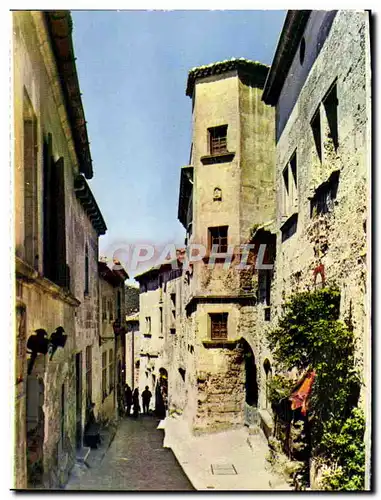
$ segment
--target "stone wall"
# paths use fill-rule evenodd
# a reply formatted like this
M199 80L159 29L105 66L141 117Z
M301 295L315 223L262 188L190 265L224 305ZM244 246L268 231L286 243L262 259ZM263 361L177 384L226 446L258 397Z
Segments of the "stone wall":
M63 327L68 337L64 348L58 348L51 360L49 355L39 355L26 387L27 397L19 399L16 407L20 416L24 415L31 435L37 428L39 444L35 446L37 451L32 453L34 436L30 435L27 445L23 436L16 436L16 440L29 448L29 456L41 461L42 470L34 485L50 488L54 488L63 484L75 459L76 441L76 387L75 354L82 351L82 389L86 391L85 374L85 347L97 345L99 336L98 299L98 235L74 194L74 177L79 174L79 168L55 59L43 11L22 11L13 13L13 82L14 108L14 143L15 229L17 293L18 300L26 309L26 339L38 328L44 328L49 336L59 325ZM66 263L70 269L70 285L65 290L43 277L43 142L49 133L52 137L52 154L55 161L63 157L64 167ZM35 235L36 244L35 269L27 266L23 260L25 256L24 183L24 109L25 95L35 116L36 130L36 167L37 171L35 216L37 223ZM26 488L25 460L21 457L16 463L16 486ZM85 294L85 247L87 243L89 254L89 293ZM86 397L83 392L80 422L83 429ZM24 426L20 425L18 432L23 433ZM98 380L98 374L93 373L94 380ZM37 427L32 423L38 419ZM20 452L19 443L16 450Z
M313 66L277 145L277 218L278 228L282 225L284 186L282 171L296 149L297 156L298 196L298 220L296 233L283 242L280 233L277 242L277 258L273 291L276 312L286 296L294 292L314 286L314 271L320 263L324 266L326 282L337 283L341 290L341 313L344 318L351 312L355 332L358 339L358 351L359 363L364 363L364 354L369 343L369 327L366 320L365 307L367 289L367 224L369 216L368 189L370 169L369 157L370 153L369 133L370 123L369 54L366 44L367 34L366 14L359 12L339 11L333 22L330 34ZM311 212L311 199L322 184L327 182L334 171L340 172L336 197L327 213L318 215ZM336 151L330 134L323 100L334 81L336 82L338 103L337 108L338 146ZM320 106L322 138L322 152L320 161L312 132L310 121ZM345 52L349 57L341 57Z

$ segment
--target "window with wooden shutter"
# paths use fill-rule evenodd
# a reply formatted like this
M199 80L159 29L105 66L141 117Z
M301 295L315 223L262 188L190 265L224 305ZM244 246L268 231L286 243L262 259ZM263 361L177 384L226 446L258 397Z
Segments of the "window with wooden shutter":
M228 334L227 327L228 317L228 313L210 313L211 335L211 340L227 339Z
M37 170L38 166L37 159L38 150L37 137L37 120L27 93L25 91L24 96L24 101L23 134L24 138L23 147L23 154L24 194L24 260L33 268L38 269L38 208L37 185Z
M214 127L209 129L209 141L210 155L215 155L227 152L227 124L222 126Z

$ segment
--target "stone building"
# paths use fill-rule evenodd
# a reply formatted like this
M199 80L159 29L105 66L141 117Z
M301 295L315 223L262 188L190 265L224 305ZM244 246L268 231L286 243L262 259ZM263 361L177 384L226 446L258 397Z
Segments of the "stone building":
M173 344L177 338L183 347L183 339L181 333L181 303L180 285L182 273L181 261L163 263L162 265L148 270L134 278L140 283L140 295L139 318L140 342L138 384L140 396L147 385L153 396L150 405L150 409L155 410L157 414L163 416L168 406L168 396L176 398L177 392L175 387L168 387L168 369L174 370L173 355Z
M98 237L107 230L87 181L92 178L93 172L71 38L72 24L69 11L20 11L13 13L13 142L15 214L16 327L15 422L15 452L14 487L19 488L53 488L64 483L76 457L76 450L81 447L86 415L86 396L90 389L86 356L99 341L98 302Z
M125 368L126 366L125 382L129 385L132 390L139 386L140 356L140 342L141 336L139 326L139 312L134 312L136 313L126 316L126 335L125 337L126 349Z
M187 245L202 245L207 252L184 273L183 290L184 311L183 324L184 362L186 369L187 400L183 408L184 416L194 431L212 431L234 426L258 424L258 409L265 404L263 397L265 374L262 365L260 312L256 306L258 297L259 275L253 268L247 272L239 268L242 259L253 257L263 239L272 239L270 232L261 227L275 218L274 165L275 144L274 139L274 111L262 102L262 91L269 68L263 64L242 59L235 59L193 69L189 72L186 93L192 100L193 133L189 165L182 168L181 173L178 218L186 230ZM249 243L254 247L247 257L241 246ZM229 254L232 265L225 265L225 258Z
M121 382L124 384L125 358L124 337L125 333L123 330L125 322L125 287L124 283L128 276L120 264L112 269L105 262L99 261L98 266L99 273L100 317L101 324L99 341L100 347L97 351L97 362L99 366L97 373L101 373L100 385L98 379L98 390L93 399L95 406L96 414L101 422L115 421L118 407L118 399Z
M323 281L335 282L341 289L341 318L351 317L357 340L358 367L363 367L363 386L361 400L366 416L366 446L367 474L369 473L371 400L370 259L371 196L370 191L371 159L371 75L369 11L289 11L287 15L263 93L263 101L275 108L276 122L276 231L277 237L276 262L272 293L276 309L290 293L318 285Z

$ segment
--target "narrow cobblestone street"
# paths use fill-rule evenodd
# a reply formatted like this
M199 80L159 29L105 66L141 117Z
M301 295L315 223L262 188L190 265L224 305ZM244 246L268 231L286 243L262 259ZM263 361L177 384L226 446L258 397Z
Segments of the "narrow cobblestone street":
M143 491L185 491L194 489L178 463L171 450L163 448L163 430L157 430L158 421L155 417L140 416L137 421L131 418L122 420L119 425L114 439L99 465L87 469L83 466L84 473L71 477L65 489L74 490L120 490Z

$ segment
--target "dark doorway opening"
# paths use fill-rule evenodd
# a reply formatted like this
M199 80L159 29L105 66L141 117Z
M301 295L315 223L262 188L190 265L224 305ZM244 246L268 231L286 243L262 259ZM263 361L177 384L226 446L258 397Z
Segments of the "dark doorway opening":
M155 395L155 412L156 416L160 418L164 418L166 414L168 407L168 374L166 369L160 367L159 372L159 376L156 384Z
M248 426L254 426L258 425L258 393L257 370L254 354L249 344L245 339L241 339L240 344L242 351L245 373L245 398L244 423Z

